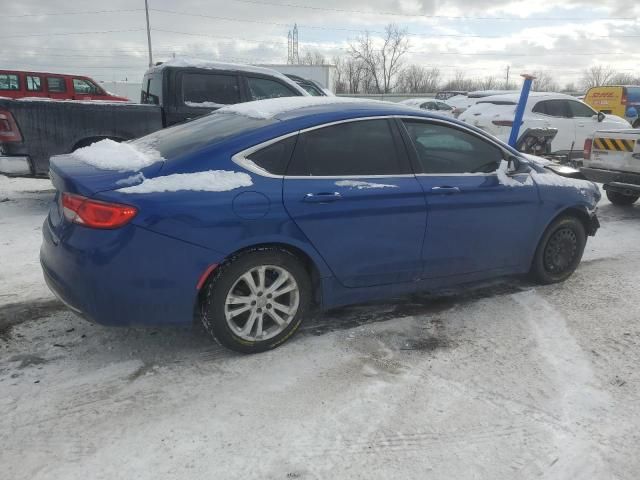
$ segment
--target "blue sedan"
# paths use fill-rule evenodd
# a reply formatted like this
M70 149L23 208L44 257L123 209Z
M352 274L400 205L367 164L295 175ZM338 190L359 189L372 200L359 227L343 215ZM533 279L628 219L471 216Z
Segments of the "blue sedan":
M72 310L90 321L113 326L189 324L197 318L220 344L241 352L257 352L277 347L294 334L311 308L325 309L423 290L433 290L499 276L529 273L542 284L566 280L578 266L588 237L599 228L595 212L601 194L593 183L560 175L532 157L527 157L481 131L461 122L396 104L319 97L274 99L226 107L206 117L120 145L108 139L51 161L50 177L58 193L44 225L41 264L50 289Z

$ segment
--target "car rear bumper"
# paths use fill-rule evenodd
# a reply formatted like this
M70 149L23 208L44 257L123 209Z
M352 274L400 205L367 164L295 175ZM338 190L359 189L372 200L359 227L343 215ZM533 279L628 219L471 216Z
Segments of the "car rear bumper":
M223 259L219 253L131 225L115 230L96 230L69 224L62 229L53 226L48 217L43 226L43 241L40 253L40 258L45 281L53 293L75 313L92 322L113 326L158 326L191 324L198 294L197 285L201 274L213 263L220 263Z
M28 156L16 156L0 155L0 174L3 174L11 176L19 176L32 175L33 173L30 160Z

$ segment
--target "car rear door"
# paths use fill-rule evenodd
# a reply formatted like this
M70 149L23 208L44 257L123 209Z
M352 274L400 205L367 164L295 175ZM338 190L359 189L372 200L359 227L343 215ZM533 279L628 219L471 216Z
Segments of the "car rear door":
M421 187L412 171L397 125L387 118L350 120L308 130L300 134L283 183L283 200L288 213L331 268L339 282L348 287L369 286L412 281L418 278L421 272L421 252L426 223L425 199Z
M537 189L528 172L511 176L497 172L505 156L501 148L490 140L466 128L443 121L406 118L402 121L408 141L413 147L416 175L424 191L427 207L427 228L422 256L425 278L436 278L490 271L509 273L521 266L531 252L528 247L535 241L534 230L539 202Z

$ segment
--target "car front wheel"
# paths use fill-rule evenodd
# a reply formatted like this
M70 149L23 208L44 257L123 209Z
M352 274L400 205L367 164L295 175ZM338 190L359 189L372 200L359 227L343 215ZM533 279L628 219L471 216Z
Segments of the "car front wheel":
M584 225L578 218L571 216L565 216L557 219L547 228L537 248L531 269L532 276L540 283L547 284L564 281L574 272L581 260L586 243L586 234Z
M223 265L207 285L201 304L201 317L205 329L223 346L242 353L257 353L277 347L293 335L300 326L310 302L311 294L309 275L300 261L288 251L272 248L266 248L247 252L237 257L227 264Z

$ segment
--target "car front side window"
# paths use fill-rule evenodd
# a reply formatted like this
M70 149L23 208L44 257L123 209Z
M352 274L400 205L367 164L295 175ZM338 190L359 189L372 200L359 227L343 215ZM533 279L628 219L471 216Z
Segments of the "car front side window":
M490 173L495 171L503 158L503 153L498 147L475 135L457 128L439 124L409 120L405 120L404 124L409 136L415 147L419 163L422 173L435 174Z
M273 80L263 78L251 77L247 77L247 80L252 100L258 100L274 98L295 96L299 94L295 92L288 87L281 83Z
M411 173L410 166L397 138L393 134L389 121L385 119L374 119L341 123L312 130L301 134L298 140L293 157L287 171L288 176L330 176L334 177L349 176L395 175Z
M585 104L577 101L570 101L568 102L570 109L573 118L577 117L582 118L590 118L597 115L595 111Z

